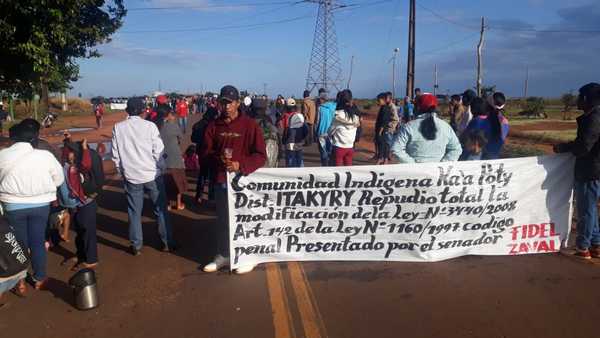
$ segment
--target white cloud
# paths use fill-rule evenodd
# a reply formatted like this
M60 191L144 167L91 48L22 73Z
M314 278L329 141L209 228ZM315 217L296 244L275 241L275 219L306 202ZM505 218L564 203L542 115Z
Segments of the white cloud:
M143 0L144 7L148 7L167 8L174 7L174 10L188 10L218 12L223 12L250 10L252 7L248 6L232 5L229 6L221 3L208 0Z

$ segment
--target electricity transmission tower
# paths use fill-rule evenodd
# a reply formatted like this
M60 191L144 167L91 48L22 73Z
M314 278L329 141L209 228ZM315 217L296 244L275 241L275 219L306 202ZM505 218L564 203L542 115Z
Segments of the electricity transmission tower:
M306 83L306 89L312 92L316 87L325 89L329 92L332 89L341 90L343 86L342 71L341 63L338 51L337 38L333 13L335 9L344 7L344 5L337 4L337 0L304 0L303 2L315 3L319 5L312 49Z

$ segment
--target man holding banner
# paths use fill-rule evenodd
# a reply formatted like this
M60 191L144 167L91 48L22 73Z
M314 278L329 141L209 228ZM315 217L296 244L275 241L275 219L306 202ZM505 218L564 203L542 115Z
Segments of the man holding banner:
M597 203L600 196L600 83L591 83L584 86L579 90L578 109L583 110L584 114L577 118L577 137L573 142L556 145L554 149L556 153L571 152L576 156L575 169L575 188L577 208L577 232L575 256L583 259L600 258L600 233L598 217Z
M239 91L234 87L228 85L221 89L219 100L221 109L220 116L215 120L210 122L205 133L201 159L204 165L212 166L212 171L215 175L214 187L217 212L217 223L216 234L217 252L213 261L204 267L204 272L215 272L224 267L229 265L229 224L227 188L227 173L248 176L266 163L266 149L262 131L255 120L240 113L239 109L240 105ZM254 270L254 265L246 265L237 268L235 273L242 274Z

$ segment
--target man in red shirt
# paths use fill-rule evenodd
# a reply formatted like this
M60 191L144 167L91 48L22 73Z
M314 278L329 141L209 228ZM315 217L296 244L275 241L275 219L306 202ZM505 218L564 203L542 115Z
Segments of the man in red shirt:
M214 186L218 225L216 230L217 252L214 261L204 267L204 272L216 272L221 268L229 265L229 226L227 188L227 182L226 178L227 172L248 175L262 167L266 161L266 149L262 132L255 120L240 113L240 99L238 90L232 86L226 86L221 89L219 100L221 109L219 117L208 124L204 137L204 142L201 154L202 165L210 165L213 173L215 173ZM237 268L236 273L241 274L253 271L254 265Z
M189 111L189 107L187 102L185 98L181 98L177 100L176 109L176 111L178 115L178 122L181 129L184 134L186 133L188 118Z
M102 128L103 116L105 112L105 110L104 103L101 101L95 105L94 112L97 126L96 129L98 129Z

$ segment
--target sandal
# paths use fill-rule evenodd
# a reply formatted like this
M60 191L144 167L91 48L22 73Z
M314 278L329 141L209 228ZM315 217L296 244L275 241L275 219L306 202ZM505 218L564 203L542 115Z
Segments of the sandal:
M98 265L98 263L93 263L91 264L83 262L84 263L78 263L74 265L71 269L71 271L78 271L82 269L95 269Z
M46 277L44 280L40 281L36 281L34 284L34 289L38 291L40 291L47 290L47 286L48 280Z

